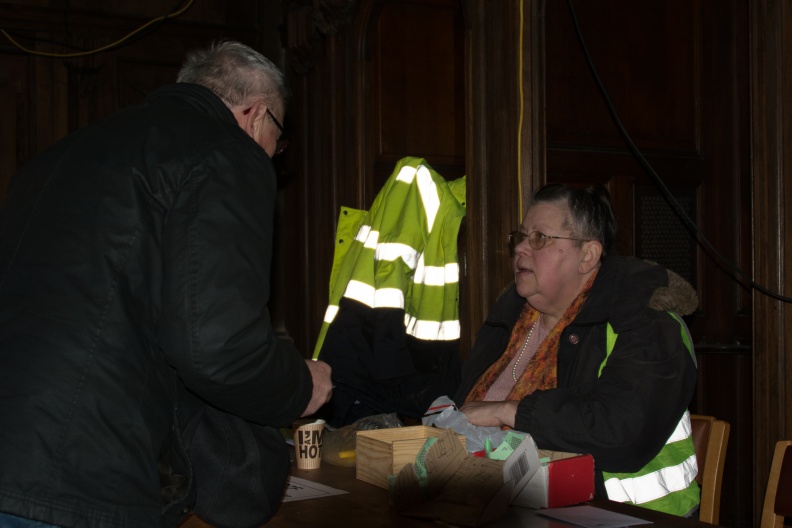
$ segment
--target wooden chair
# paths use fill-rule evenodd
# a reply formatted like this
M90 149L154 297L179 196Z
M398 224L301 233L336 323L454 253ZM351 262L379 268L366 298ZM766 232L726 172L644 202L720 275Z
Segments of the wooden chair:
M792 447L792 440L777 441L768 480L761 520L760 528L783 528L785 517L792 517Z
M719 519L721 490L725 458L730 428L729 423L719 420L712 416L696 415L691 415L692 435L696 453L698 472L696 479L701 489L701 499L699 513L699 521L718 525Z

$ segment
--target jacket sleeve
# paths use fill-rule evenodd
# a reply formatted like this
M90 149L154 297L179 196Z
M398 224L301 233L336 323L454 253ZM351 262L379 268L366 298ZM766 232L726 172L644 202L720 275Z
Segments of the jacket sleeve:
M312 381L303 357L289 343L278 339L271 325L268 308L275 197L275 176L271 163L257 146L233 138L203 156L184 176L168 218L163 236L163 280L161 326L159 330L159 342L168 360L188 388L213 406L253 422L269 425L288 425L304 411L311 397Z
M598 376L599 366L605 358L605 325L598 325L588 328L568 327L561 338L561 349L571 346L574 350L569 355L559 354L559 386L555 389L539 391L523 399L518 406L515 429L530 433L540 448L593 455L597 469L610 472L635 472L647 464L660 450L674 430L691 400L696 380L696 367L682 339L680 326L668 313L650 311L644 324L622 331L602 373ZM568 378L565 369L575 371ZM577 340L576 345L564 345ZM570 340L571 332L578 335Z

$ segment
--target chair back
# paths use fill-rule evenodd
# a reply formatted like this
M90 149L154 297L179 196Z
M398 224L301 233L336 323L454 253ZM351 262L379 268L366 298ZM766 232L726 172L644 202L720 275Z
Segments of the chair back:
M792 440L777 441L768 480L761 520L760 528L783 528L785 517L792 517Z
M691 415L692 436L695 448L698 468L698 473L696 479L701 489L701 500L699 512L699 521L718 525L719 520L721 491L725 458L730 428L729 424L712 416L696 415Z

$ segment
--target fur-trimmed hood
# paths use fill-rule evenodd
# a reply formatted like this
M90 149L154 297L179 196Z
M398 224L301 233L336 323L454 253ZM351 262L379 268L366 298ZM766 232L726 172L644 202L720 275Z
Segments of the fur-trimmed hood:
M698 307L697 294L690 284L679 275L653 262L632 257L610 256L603 260L586 303L577 318L577 322L583 324L609 321L617 332L643 323L643 314L647 308L659 311L673 311L681 315L689 315Z
M665 311L671 310L676 312L683 316L692 314L698 308L698 298L697 293L690 283L673 271L666 269L668 276L668 286L657 288L650 298L649 305L653 309ZM657 266L656 263L647 260L645 261Z

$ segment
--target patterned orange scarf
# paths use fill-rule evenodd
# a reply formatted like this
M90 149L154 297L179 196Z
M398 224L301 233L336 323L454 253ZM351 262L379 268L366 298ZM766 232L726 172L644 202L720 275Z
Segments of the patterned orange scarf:
M557 357L559 340L562 332L576 317L587 298L597 274L596 270L559 321L550 331L526 366L520 377L507 396L506 400L519 400L537 390L551 389L557 387ZM509 343L505 351L485 372L478 380L465 401L480 401L484 399L489 389L518 353L524 342L528 331L539 317L539 312L526 303L512 331Z

